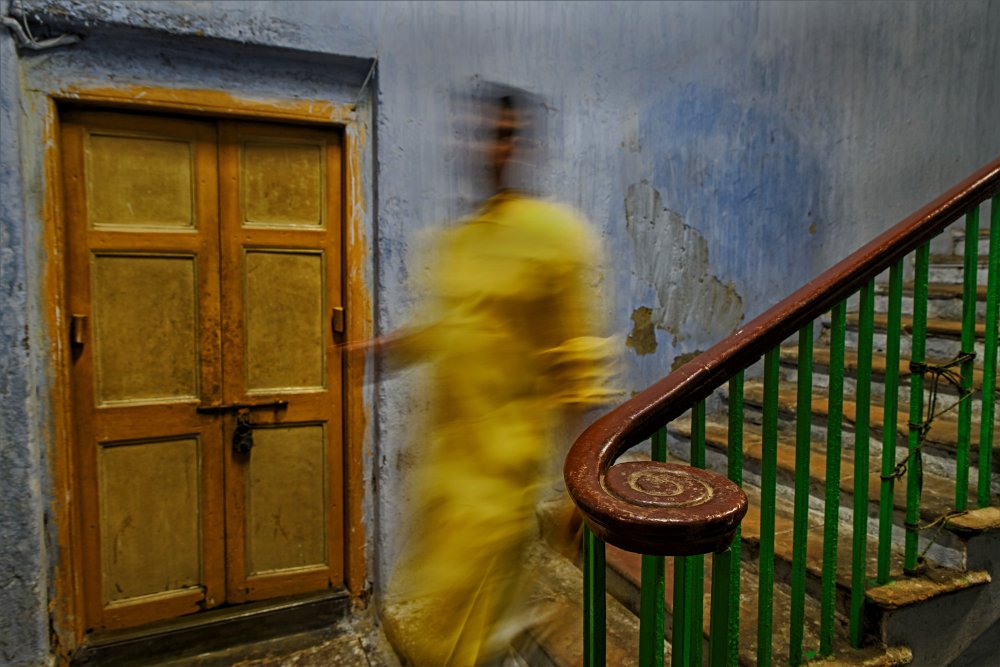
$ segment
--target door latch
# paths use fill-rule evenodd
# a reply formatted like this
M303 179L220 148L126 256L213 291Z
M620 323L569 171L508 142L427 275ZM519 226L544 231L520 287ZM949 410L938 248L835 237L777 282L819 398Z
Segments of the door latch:
M251 420L251 410L258 409L272 409L276 411L287 407L288 401L279 399L272 401L253 403L233 403L217 405L202 405L197 407L197 412L201 414L214 414L230 412L236 413L236 421L232 437L232 450L236 455L248 456L253 446L253 424Z
M208 414L230 412L243 413L255 409L269 409L279 410L288 407L288 400L278 400L255 403L233 403L217 405L199 405L196 409L199 414Z

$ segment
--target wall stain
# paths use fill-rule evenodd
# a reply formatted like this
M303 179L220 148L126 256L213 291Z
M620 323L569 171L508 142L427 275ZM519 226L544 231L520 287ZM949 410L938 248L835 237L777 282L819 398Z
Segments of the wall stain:
M649 324L671 334L675 345L690 337L697 340L717 341L728 335L742 322L744 315L743 299L731 282L725 283L709 273L708 244L699 232L683 222L680 216L663 205L659 192L645 181L629 186L625 200L626 228L634 247L633 271L639 279L647 283L654 289L657 303L648 310ZM641 308L632 315L638 332L640 322L637 318ZM636 348L637 340L630 347Z
M676 356L671 365L671 371L673 372L702 353L704 351L695 349L694 351Z
M657 346L654 325L651 319L652 311L649 307L642 306L636 309L631 316L633 328L626 340L626 345L635 351L640 356L654 353Z

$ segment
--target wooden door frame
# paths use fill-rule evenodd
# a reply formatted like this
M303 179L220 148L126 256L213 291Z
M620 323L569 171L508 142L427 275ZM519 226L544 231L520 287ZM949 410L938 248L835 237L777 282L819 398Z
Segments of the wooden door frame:
M65 259L67 238L64 220L59 107L82 105L112 109L276 122L302 123L340 129L343 134L342 203L344 305L346 312L346 340L362 340L371 336L373 319L370 292L364 280L368 249L365 235L364 154L368 141L366 119L358 116L356 105L325 100L262 100L237 97L219 90L124 86L120 87L70 87L47 95L44 121L44 188L42 196L43 243L47 258L43 287L53 383L52 392L52 510L55 526L55 559L50 590L50 617L54 652L63 661L83 642L85 630L83 610L81 516L74 498L75 470L72 453L73 427ZM347 357L344 366L344 540L345 585L355 600L366 598L366 530L362 519L363 489L363 455L367 413L362 390L365 370L365 359Z

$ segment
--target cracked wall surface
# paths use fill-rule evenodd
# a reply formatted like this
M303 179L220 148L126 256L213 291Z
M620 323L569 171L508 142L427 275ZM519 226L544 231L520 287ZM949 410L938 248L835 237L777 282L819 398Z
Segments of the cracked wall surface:
M670 335L674 348L689 339L704 340L720 340L731 333L742 321L744 315L742 299L731 282L725 284L710 272L708 244L700 232L682 222L680 215L665 206L658 192L646 181L629 187L625 199L626 230L634 246L634 262L632 268L638 278L648 284L655 293L655 304L651 307L645 321Z

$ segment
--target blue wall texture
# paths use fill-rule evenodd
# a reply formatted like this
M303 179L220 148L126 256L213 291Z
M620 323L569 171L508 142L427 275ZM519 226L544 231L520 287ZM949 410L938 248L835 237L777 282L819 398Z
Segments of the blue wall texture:
M370 195L366 233L372 245L367 275L380 333L405 324L413 300L407 286L422 270L411 251L421 229L465 213L481 193L469 172L458 98L480 81L498 81L527 89L545 98L546 158L532 178L540 190L579 209L599 231L608 258L601 277L609 296L609 329L622 334L623 389L638 390L667 373L675 359L710 345L1000 152L1000 4L987 2L638 3L564 2L137 2L85 0L26 0L23 7L36 26L84 35L81 44L45 53L18 52L9 33L0 35L0 127L2 131L0 309L0 434L0 664L42 664L49 659L50 570L58 556L47 521L53 502L48 460L53 446L49 333L44 325L41 276L47 265L37 198L44 187L38 98L64 85L129 84L210 88L259 97L370 100L375 140L362 174ZM408 395L418 375L382 377L367 392L370 422L365 521L372 546L369 572L377 587L391 571L405 492L407 427L416 409ZM359 82L375 57L375 77L362 95Z

